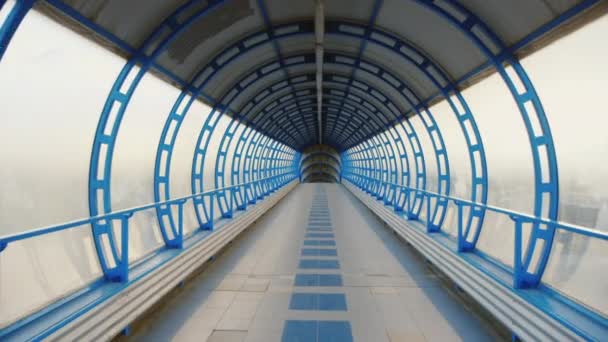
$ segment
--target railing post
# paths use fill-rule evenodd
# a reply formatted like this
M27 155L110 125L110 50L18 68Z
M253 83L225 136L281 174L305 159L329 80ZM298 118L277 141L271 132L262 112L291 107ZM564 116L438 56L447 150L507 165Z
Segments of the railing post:
M235 188L238 189L239 196L242 193L242 203L239 207L237 204L237 209L242 211L246 210L248 201L248 199L246 187L243 187L244 191L242 192L241 191L241 185L240 185Z
M184 201L180 201L177 203L178 209L178 233L176 238L177 242L177 246L175 246L179 249L183 249L183 243L184 239L183 232L183 208L185 201L184 199Z
M205 195L208 195L210 200L209 207L210 205L208 221L203 227L203 230L213 230L214 228L214 202L215 192L210 192L210 193ZM202 195L203 206L204 205L205 197L206 196Z
M414 214L414 206L416 203L416 201L412 201L411 198L411 191L408 189L407 205L408 209L407 208L406 218L409 220L418 220L419 218L418 214ZM424 201L425 194L420 192L422 200L420 201ZM418 192L414 192L414 196L418 196Z
M400 213L404 211L404 208L407 204L407 189L400 185L397 185L395 190L394 209L395 212ZM402 196L403 194L403 205L400 205L400 204Z
M232 218L233 216L233 207L232 196L233 192L231 188L227 188L229 189L223 189L219 192L218 193L218 205L221 205L220 201L220 197L219 194L221 193L223 198L226 200L227 207L227 211L224 213L222 213L222 218ZM229 195L226 194L229 193Z
M510 218L514 221L515 225L514 251L513 276L513 288L519 289L524 287L524 271L522 267L522 245L523 241L522 234L522 220L515 216L511 215Z
M392 205L394 201L394 197L396 190L396 189L395 185L388 183L386 183L385 186L386 189L388 189L386 194L385 195L384 204L387 205Z
M131 214L125 214L120 216L121 230L121 256L119 266L119 270L118 281L123 282L128 282L129 276L129 219L134 214L130 213Z
M463 205L460 201L456 201L454 202L457 207L457 230L458 228L457 235L457 250L460 254L461 253L466 251L465 244L465 238L463 232Z

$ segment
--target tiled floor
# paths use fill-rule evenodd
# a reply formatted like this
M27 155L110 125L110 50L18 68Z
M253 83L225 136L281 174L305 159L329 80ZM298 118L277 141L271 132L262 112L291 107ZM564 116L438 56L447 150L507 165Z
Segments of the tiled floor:
M495 340L497 336L459 301L446 292L435 276L413 253L409 247L399 241L345 189L338 185L302 184L237 241L209 267L150 315L137 324L128 339L146 341L287 341L293 338L298 341L452 341L458 340L475 341Z

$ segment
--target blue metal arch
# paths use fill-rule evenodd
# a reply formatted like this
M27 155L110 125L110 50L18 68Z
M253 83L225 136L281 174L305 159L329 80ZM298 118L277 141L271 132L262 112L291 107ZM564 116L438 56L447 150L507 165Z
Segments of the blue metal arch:
M467 103L450 79L437 64L427 57L425 53L416 47L389 33L374 29L373 34L366 39L393 52L420 70L440 91L449 104L459 123L467 144L472 174L472 183L471 200L474 202L478 200L485 205L487 201L487 167L485 153L480 134L472 113ZM418 113L430 134L431 140L437 151L437 145L444 146L443 140L440 135L436 138L433 137L433 132L437 126L429 109L422 102L412 89L405 86L399 78L376 67L376 71L372 68L363 68L362 70L375 75L379 78L387 77L397 84L401 93L405 92L409 103ZM464 233L466 239L458 239L465 242L459 247L462 251L473 249L479 236L485 211L478 208L473 208L470 213ZM339 32L358 37L355 30L348 29L354 27L363 28L355 24L330 23L327 31L335 33ZM444 219L437 220L432 219L430 231L438 231ZM446 190L449 190L449 178L440 174L438 179L439 185L447 180ZM444 216L447 202L442 203L443 212L440 218ZM438 170L442 169L439 157L437 158ZM447 154L443 161L448 169ZM467 126L471 127L471 132L467 131ZM415 60L412 56L418 56ZM354 59L353 64L358 63Z
M410 132L414 132L414 134L409 134L408 137L410 138L410 142L417 136L415 136L415 132L412 127ZM408 156L404 153L402 153L401 156L402 158ZM416 150L420 151L421 149L422 148L415 149L417 148L413 147L414 150ZM421 178L419 174L418 180L419 179L424 179L423 176ZM281 109L276 112L281 113ZM325 105L325 107L330 107L327 105ZM420 152L420 157L422 157L422 155ZM407 132L407 128L403 128L406 130ZM361 121L362 123L365 121ZM404 146L403 149L404 150L405 150ZM332 107L328 108L331 109L331 108ZM419 167L418 167L419 169L421 168ZM420 206L417 207L420 208ZM396 207L397 209L397 204ZM274 118L274 115L273 116Z
M303 115L310 115L312 118L312 115L316 113L316 112L313 107L312 107L302 112L298 112L297 110L290 112L290 115L302 114ZM280 118L283 113L283 109L272 115L272 118ZM354 134L362 137L363 133L359 132L355 132L351 134ZM347 132L342 132L338 135L345 136L349 135L348 134ZM355 116L350 119L354 120L359 120L357 116ZM328 107L331 109L336 109L338 107ZM323 113L330 116L330 113L326 112ZM308 98L311 99L313 98L312 95ZM326 103L327 106L331 106L330 105ZM354 115L356 114L351 114Z
M251 162L252 179L253 179L259 182L255 185L258 190L258 199L263 199L266 195L264 190L264 186L261 181L261 174L263 159L265 154L268 149L268 146L271 140L268 136L264 136L261 140L254 153L254 157Z
M337 183L339 182L339 178L336 176L326 172L324 172L320 171L322 172L317 172L309 174L307 177L308 178L303 179L302 182L306 182L310 179L316 176L325 176L329 177L335 181Z
M508 87L518 107L524 121L532 150L535 174L535 198L534 215L538 217L546 217L552 220L558 220L559 194L559 189L557 159L549 123L538 95L524 68L506 45L483 21L461 4L453 0L446 0L442 1L451 9L449 11L439 6L436 2L424 0L416 0L416 2L444 19L463 34L478 47L481 52L490 60ZM524 255L515 255L515 262L514 269L516 277L514 286L518 288L534 287L538 286L548 261L555 233L555 227L548 225L542 225L534 224L532 232ZM539 122L540 131L534 129L532 122L533 116ZM504 64L509 65L514 72L514 78L509 74ZM517 88L516 83L522 84L524 91L520 92ZM458 13L462 19L457 18L454 13ZM533 109L526 106L528 103Z
M555 183L554 192L551 192L551 189L544 192L550 194L550 199L547 201L549 205L549 210L552 211L552 208L555 208L555 213L557 210L557 171L555 167L555 173L550 172L551 177L550 182ZM453 16L451 19L456 26L460 26L463 31L466 31L469 36L473 39L475 39L474 34L471 30L472 28L477 22L468 17L465 22L458 22ZM531 137L531 144L537 143L540 147L544 146L548 144L545 140L551 136L547 135L548 129L548 124L546 124L547 129L544 129L545 124L541 126L543 126L543 132L544 136L540 136L536 135L533 137ZM543 186L547 184L552 185L549 183L543 183L541 177L538 177L539 173L539 169L538 165L543 166L536 162L538 158L536 158L537 154L535 154L535 171L537 182L537 191L539 187L540 189L549 187L547 186ZM536 103L534 99L524 101L524 99L515 97L520 105L520 109L523 108L524 112L523 104L531 100L533 105L537 110L540 103L538 100ZM421 1L418 2L426 6L436 6L436 12L440 12L442 9L434 4ZM541 197L540 201L540 206L535 204L535 210L540 207L541 211L543 207L543 202ZM527 260L530 260L533 251L528 250L527 256L528 254ZM446 12L442 14L450 18L451 14ZM483 45L484 43L481 39L477 38L479 44ZM459 4L451 1L447 3L455 4L458 9ZM551 156L555 153L549 153L550 155L548 158L551 165ZM551 245L552 239L553 234L551 232L551 241L544 240L550 242L547 244ZM545 147L553 149L552 142L551 141L551 146ZM535 233L537 233L539 229L534 229ZM553 227L545 227L549 230ZM524 272L528 271L527 266ZM540 138L535 142L535 138ZM555 201L552 201L553 197L555 197ZM525 280L521 285L525 285ZM538 195L536 203L539 203L538 200ZM529 264L527 261L525 264ZM520 95L525 95L524 93ZM537 98L535 94L533 95ZM535 274L530 274L533 276ZM516 70L516 72L520 72ZM551 166L549 167L551 170ZM543 193L541 190L541 194ZM466 8L465 11L466 14ZM526 125L529 126L531 125Z
M7 49L9 44L17 29L33 5L36 0L23 0L19 1L16 1L3 22L0 23L0 62L4 54ZM0 1L0 11L7 5L7 1Z
M300 178L305 179L307 175L307 172L311 170L312 169L318 169L319 167L331 169L335 174L336 178L339 178L340 173L338 169L337 169L333 166L329 164L321 163L313 163L302 170L302 174Z
M204 183L203 176L203 170L205 162L205 158L211 137L220 118L235 98L238 91L241 91L251 84L251 82L244 87L239 83L236 88L233 88L225 94L219 102L223 104L214 106L211 113L206 120L197 141L197 148L195 151L192 172L192 181L193 193L202 192ZM210 213L206 208L205 203L201 201L199 205L195 206L197 214L201 227L208 228ZM228 149L222 146L218 152L218 156L216 160L216 177L218 170L223 178L223 172L218 169L218 162L222 162L226 160L226 156ZM227 217L232 216L226 210L224 193L219 192L218 197L219 205L222 216ZM231 136L234 134L233 128L236 129L235 123L235 119L241 117L234 114L231 123L224 133L222 140L225 138L227 133ZM181 108L185 97L182 93L174 105L174 108ZM194 95L188 101L185 107L183 116L187 111L194 98ZM267 70L267 74L264 74L258 71L254 74L265 76L273 72L280 69ZM196 89L201 89L211 77L211 75ZM178 132L179 126L172 132L175 137ZM172 124L169 119L164 127L168 127ZM161 160L161 156L157 156L157 160ZM222 187L217 184L217 177L216 180L216 187ZM226 60L224 66L230 63ZM239 57L237 54L231 58ZM220 68L215 68L216 73ZM165 138L163 134L161 141ZM169 165L169 159L164 159L168 161Z
M378 128L382 124L377 120L375 115L369 115L363 114L371 110L369 108L361 103L365 103L369 106L373 107L373 112L375 113L382 114L382 111L368 101L361 97L352 95L356 98L354 99L347 99L346 103L358 109L357 111L351 111L345 110L344 113L352 113L358 115L366 115L362 117L362 121L367 120L374 120ZM308 94L304 94L297 96L290 96L290 100L282 101L277 100L273 102L280 102L280 105L276 106L272 102L270 105L275 112L280 111L284 107L292 106L294 104L299 100L314 99L315 95L311 88L306 90L308 90ZM324 97L336 100L342 98L335 95L328 91L328 88L324 88ZM326 102L325 106L331 106L331 103ZM271 118L274 114L266 114ZM274 113L270 112L264 111L264 113ZM381 132L377 134L383 133Z
M389 103L388 105L392 107L390 108L395 108L394 104L393 103L389 101ZM295 78L304 77L307 75L304 75L302 76L295 77ZM253 108L254 107L248 106L247 107L252 110ZM386 99L385 100L384 104L387 104ZM330 80L328 83L332 83ZM294 84L299 84L295 82L294 82ZM257 96L254 96L254 98L257 98ZM340 82L334 82L337 83L342 83ZM277 83L283 83L281 82L283 81L279 82ZM261 117L263 116L259 116L257 117ZM307 80L309 79L307 78L306 78ZM265 99L265 98L266 97L262 98ZM260 102L259 100L258 103ZM330 75L331 77L331 74Z
M231 58L236 58L240 53L236 55ZM221 53L220 56L222 55ZM214 71L215 73L215 70ZM213 74L213 73L212 72L212 74ZM197 76L197 78L198 78L198 77ZM205 80L205 82L206 82L206 81ZM204 82L203 83L204 85ZM234 90L234 89L233 88L233 90Z
M243 152L247 153L253 144L258 133L255 131L249 126L247 126L244 133L240 137L236 148L232 168L232 183L245 183L245 172L241 173L241 164L243 169L244 169L247 158L243 158ZM239 193L241 204L244 207L251 202L255 203L255 196L248 195L251 188L250 186L245 186ZM252 136L252 132L256 132Z
M416 151L416 159L422 159L422 163L419 164L424 165L424 158L421 150L421 146L415 134L415 131L408 121L404 121L410 127L402 126L405 131L411 132L408 136L412 145L413 150ZM412 205L412 208L417 208L417 210L411 210L407 212L415 213L421 209L420 203L421 205L422 200L419 196L419 204ZM418 179L420 185L420 179L425 180L424 176L419 172L417 179ZM388 82L385 79L380 79L384 82ZM387 105L386 100L382 104ZM367 121L363 120L362 125ZM401 157L406 157L403 153ZM366 126L362 126L361 128L368 127ZM388 106L392 105L389 102ZM367 87L373 89L373 88L374 87ZM262 115L258 117L263 117ZM364 84L366 83L360 82ZM286 105L291 103L287 103ZM403 121L402 124L403 126Z
M256 44L251 44L249 48L257 47L264 43L271 42L274 44L274 39L279 38L283 38L290 35L287 35L280 37L274 37L268 41L264 40L260 41L260 36L267 33L261 32L262 33L257 33L236 44L236 47L240 48L239 52L232 56L227 60L223 61L224 65L228 64L242 54L246 50L243 46L248 45L243 42L254 40L255 37ZM205 71L209 68L203 68L199 74L199 75L195 77L195 82L199 82L201 87L205 85L220 68L217 68L218 62L210 63L212 72L209 73ZM311 32L309 27L305 24L299 23L294 24L285 24L298 32L293 34L302 34L306 33L306 29L309 29L309 33ZM218 55L218 57L222 57L224 54L224 52ZM282 65L286 65L283 62Z
M325 151L316 151L305 155L305 156L300 162L299 167L301 167L305 164L308 159L314 158L318 156L325 156L335 161L339 167L342 164L341 161L332 154Z
M423 159L423 155L420 151L420 148L415 148L420 146L416 136L408 135L409 138L415 139L414 145L413 147L414 151L419 151L415 153L419 155L416 156L417 160L417 165L420 164L418 159ZM344 57L340 58L338 57L334 57L334 62L340 64L340 63L349 65L344 61ZM425 181L420 181L422 174L419 172L417 176L417 186ZM404 89L408 89L401 81L402 86L400 86L398 90L403 91ZM387 79L380 77L380 80L390 85ZM408 98L407 99L410 103L412 107L417 108L415 104ZM410 207L414 208L420 208L421 203L417 205L415 204ZM379 69L383 74L388 73L381 68ZM415 218L418 216L414 213L411 217ZM411 210L407 212L415 212L418 210ZM421 199L421 198L416 197L420 200L417 202L421 202ZM410 126L410 131L414 131L411 128ZM408 131L408 129L404 127L405 130ZM413 94L413 93L410 89L410 93ZM424 188L424 186L420 187L417 188ZM291 57L294 58L296 57Z
M243 163L243 177L244 183L250 183L253 179L254 175L253 173L252 166L253 160L259 144L264 137L259 131L255 131L250 143L247 148L245 153L245 157ZM256 185L252 184L246 189L248 190L249 204L255 204L258 198L258 189Z
M234 61L247 51L258 48L269 42L273 42L279 38L284 38L311 31L311 26L304 24L296 24L300 31L292 32L281 35L276 32L281 28L294 27L294 25L275 26L271 39L267 36L268 32L259 32L249 36L231 47L219 53L194 76L192 82L179 96L165 124L159 145L159 153L157 153L157 164L164 160L166 165L159 165L158 170L164 169L165 177L159 176L159 172L155 172L155 195L160 187L168 190L168 173L170 169L170 159L173 145L162 146L166 138L165 134L178 119L175 111L182 109L181 118L186 115L192 103L201 93L210 80L214 78L220 70ZM192 194L202 192L204 182L202 169L204 165L206 152L211 134L212 134L219 119L229 107L222 103L231 102L236 95L237 90L233 88L223 96L222 100L217 102L204 124L198 139L193 161L192 176ZM197 219L201 228L207 229L211 228L210 217L210 212L206 207L205 202L200 199L195 206ZM279 67L264 69L269 73L289 63L278 56L281 61ZM170 211L160 213L169 216L172 230L174 226ZM232 53L230 49L238 49L238 53L225 58L226 54ZM164 235L168 228L164 226L163 220L159 220ZM162 148L167 151L169 158L164 158ZM178 133L180 124L173 132L174 138ZM214 115L217 111L221 111L218 117ZM164 195L170 196L167 190ZM188 96L191 91L192 96Z
M339 168L332 164L327 164L326 162L320 161L316 161L312 162L302 169L301 173L299 177L301 181L310 170L312 168L327 167L332 169L339 177L341 176L341 172Z
M163 21L135 52L122 69L113 85L102 110L94 138L89 171L89 205L90 217L111 212L110 182L111 178L111 167L116 139L123 116L135 90L143 76L148 70L153 62L168 46L178 35L199 19L207 15L210 11L224 2L219 0L205 5L194 13L190 13L191 6L196 5L196 1L191 1L183 5ZM113 281L125 281L127 276L123 271L124 265L128 264L128 260L119 257L116 246L111 222L101 222L92 224L93 237L102 270L106 279ZM184 19L180 20L184 13L192 14ZM166 245L172 245L171 241L165 240Z
M273 111L264 111L264 114L269 118L275 117L284 107L288 107L292 106L296 103L304 101L309 99L308 103L315 98L315 93L313 88L308 88L307 93L303 93L298 96L289 96L292 98L289 100L283 101L280 106L276 106L273 104L271 104ZM358 110L352 111L344 111L349 113L353 113L366 120L373 120L373 116L365 114L364 110L369 110L361 105L357 100L350 100L349 104L353 107L357 107ZM338 99L341 97L334 95L327 91L327 87L324 91L324 95L327 95L328 99ZM323 102L327 106L336 106L327 101ZM359 101L369 102L358 96ZM380 123L376 122L375 121L376 127L380 127ZM376 112L380 112L380 111L376 109ZM270 120L265 121L270 123ZM369 127L368 130L372 130Z
M314 164L322 164L330 166L335 169L339 172L341 168L341 166L340 165L335 163L334 159L330 159L320 155L318 155L318 156L314 158L310 158L304 163L302 163L302 165L300 169L301 171L299 172L302 172L307 168Z

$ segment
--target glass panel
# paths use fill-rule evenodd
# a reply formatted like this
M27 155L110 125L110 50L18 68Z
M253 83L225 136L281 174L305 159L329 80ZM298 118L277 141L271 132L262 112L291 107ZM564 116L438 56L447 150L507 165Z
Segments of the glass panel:
M103 107L107 93L124 63L122 59L77 35L37 12L32 11L24 19L0 65L0 101L2 121L0 126L0 156L2 163L0 170L0 216L2 220L0 235L13 233L88 216L88 174L92 143L100 112Z
M462 92L468 102L471 110L475 116L487 154L489 184L488 189L488 203L497 206L521 212L532 213L534 197L534 176L532 156L529 141L522 118L517 106L504 82L497 73ZM508 217L501 215L487 214L478 244L479 249L506 264L511 265L513 257L513 223Z
M551 125L559 165L560 195L560 220L608 232L608 164L605 159L608 154L608 136L605 129L608 124L608 112L605 104L606 90L608 45L596 43L604 40L608 28L608 17L604 16L523 60L524 64L540 94ZM607 243L565 232L556 236L549 265L543 280L550 285L582 302L608 314L608 297L605 292L608 285L608 273L597 271L606 269L608 257Z
M228 149L227 159L225 165L224 171L225 175L224 178L225 182L225 186L229 186L232 185L232 170L234 158L235 151L239 140L244 130L245 126L242 124L238 123Z
M415 187L416 163L412 148L406 133L402 125L396 125L394 128L399 135L403 141L403 145L405 148L405 152L408 158L408 163L404 165L404 169L406 167L409 174L410 183L408 186ZM404 179L400 174L399 183L403 185ZM401 153L404 151L400 151Z
M447 151L450 170L450 196L452 196L466 199L470 199L471 187L471 167L467 144L463 133L457 118L447 102L443 101L430 108L433 114L438 126L441 131ZM452 235L457 236L457 208L451 204L448 208L442 229ZM465 218L467 217L465 212Z
M199 133L203 126L205 120L211 112L211 108L207 105L199 101L194 101L184 119L183 120L179 133L176 138L172 160L170 181L172 197L182 197L192 194L191 177L193 158ZM199 228L199 227L192 201L188 201L184 207L184 232L189 233Z
M2 121L0 125L0 158L2 162L0 169L0 235L15 233L88 216L88 175L91 147L99 115L109 89L124 63L121 59L33 10L25 18L0 63L0 101ZM48 304L73 292L100 277L101 273L88 225L84 227L10 244L0 255L0 328Z
M413 116L410 120L419 138L425 160L426 170L426 191L437 192L437 165L436 160L437 160L430 136L427 131L422 120L419 116ZM427 210L426 199L425 199L422 212L421 210L420 219L423 220L427 218Z
M158 144L164 124L179 93L178 89L147 73L141 80L125 113L122 121L116 143L112 167L112 182L111 187L112 209L116 210L138 206L154 202L153 173ZM154 233L159 231L157 216L154 211L150 210L133 216L130 221L130 244L132 248L130 252L131 259L136 260L162 245L161 235Z

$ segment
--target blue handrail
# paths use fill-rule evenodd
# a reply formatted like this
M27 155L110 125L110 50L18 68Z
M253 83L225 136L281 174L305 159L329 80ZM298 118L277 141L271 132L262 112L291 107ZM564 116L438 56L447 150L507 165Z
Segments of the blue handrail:
M11 243L78 227L89 224L120 220L123 233L128 234L128 220L134 214L142 211L175 205L178 207L179 234L183 239L183 222L182 218L183 212L183 205L189 200L204 200L205 197L210 197L211 210L213 213L214 203L214 196L221 193L227 192L231 192L230 199L231 204L234 197L234 193L242 187L247 187L252 186L255 188L259 183L277 181L278 178L287 176L291 173L282 174L256 180L250 182L233 185L186 196L165 201L152 203L136 207L130 208L92 217L84 218L69 222L35 229L12 235L0 236L0 253ZM297 178L293 174L289 180Z
M539 217L499 207L471 201L453 196L448 196L425 190L410 187L395 183L387 182L370 177L350 172L344 177L350 180L359 187L366 188L355 180L351 180L348 176L358 177L363 181L379 184L390 187L392 191L397 192L397 190L404 192L406 198L402 207L409 209L410 195L412 193L423 201L426 199L427 212L431 206L431 199L443 200L447 202L451 201L457 206L457 252L462 253L472 251L467 246L466 240L467 232L464 231L463 225L464 207L469 207L471 212L475 209L480 208L508 216L514 223L515 234L514 239L513 262L513 287L519 289L527 287L529 282L530 274L522 259L525 251L523 247L523 230L524 224L538 224L573 233L580 235L598 239L608 241L608 233L594 229L577 225ZM437 232L431 228L430 215L427 214L426 222L427 232L430 233ZM418 218L408 214L408 209L405 217L409 220ZM394 207L396 211L401 208Z
M608 240L608 233L582 226L538 217L532 215L478 202L474 202L464 199L452 196L445 196L431 191L410 187L404 185L378 180L371 177L356 174L356 176L362 178L388 186L392 187L394 190L398 188L406 192L408 197L410 192L419 193L425 197L442 199L454 202L455 205L469 207L486 209L490 211L506 215L510 217L513 221L525 223L535 223L548 225L552 225L557 229L571 232L582 235L604 240Z

